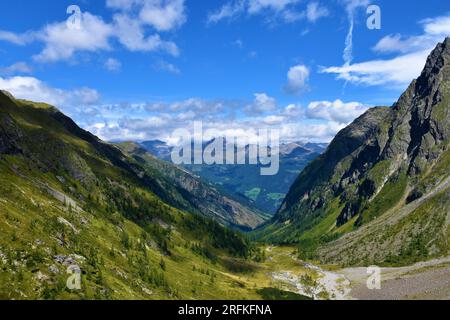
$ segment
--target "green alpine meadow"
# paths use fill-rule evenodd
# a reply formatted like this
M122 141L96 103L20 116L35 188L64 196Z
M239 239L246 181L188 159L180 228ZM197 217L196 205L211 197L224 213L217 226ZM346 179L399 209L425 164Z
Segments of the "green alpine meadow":
M378 21L376 5L370 7L366 31L366 1L344 0L337 3L252 0L195 4L182 0L105 1L69 7L70 20L39 25L65 13L66 3L56 5L44 0L42 11L22 28L0 13L0 134L0 300L181 300L179 316L214 318L217 314L254 316L272 314L271 301L284 300L293 305L319 300L450 300L450 18L430 10L413 14L414 35L393 34L396 26L392 12L400 10L399 4L379 3L385 19ZM189 304L193 301L243 301L219 311L208 305ZM291 54L296 42L303 42L304 54ZM285 85L280 84L278 68L282 68ZM435 2L440 13L450 6ZM344 44L344 65L339 65ZM244 92L251 92L250 99L242 98Z

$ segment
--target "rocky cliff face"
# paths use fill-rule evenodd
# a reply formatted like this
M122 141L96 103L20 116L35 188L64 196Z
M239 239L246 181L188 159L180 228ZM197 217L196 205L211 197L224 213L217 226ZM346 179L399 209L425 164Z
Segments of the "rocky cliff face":
M420 77L413 82L392 108L380 107L372 109L338 134L324 155L305 169L292 187L273 223L266 228L273 236L265 236L277 241L295 241L312 240L320 247L325 247L343 235L358 233L362 226L371 225L383 221L388 213L396 214L409 205L420 203L425 215L441 214L444 218L440 226L435 226L434 230L428 230L429 225L415 225L418 234L437 232L435 239L429 239L433 244L424 245L424 250L431 254L446 252L448 218L447 214L450 210L448 205L438 212L426 211L424 207L428 201L422 201L431 195L438 196L448 191L447 180L450 174L449 161L450 119L450 37L438 45L431 54ZM355 260L385 261L390 254L397 254L407 246L410 241L406 238L381 252L377 252L378 256L365 254ZM354 257L343 258L337 254L330 255L322 251L323 255L334 261L352 261ZM436 237L445 234L445 240L437 250ZM333 247L335 251L341 251Z

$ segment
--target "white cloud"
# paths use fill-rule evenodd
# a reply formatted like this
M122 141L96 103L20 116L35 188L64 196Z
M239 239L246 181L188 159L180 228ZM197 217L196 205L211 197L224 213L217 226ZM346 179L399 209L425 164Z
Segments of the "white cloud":
M298 65L290 68L287 75L287 83L285 87L285 91L291 94L297 94L302 92L307 89L310 73L309 69L303 65Z
M325 120L335 122L341 124L348 124L361 115L369 109L368 107L360 103L356 102L345 103L340 100L336 100L333 102L327 101L323 101L311 102L308 106L305 113L306 117L312 119Z
M450 16L444 16L431 19L426 19L420 22L423 28L424 32L423 34L414 36L406 37L399 34L388 35L380 40L373 49L379 53L409 53L427 50L431 50L435 47L437 43L441 41L450 34Z
M194 98L169 103L159 102L148 104L138 103L130 104L94 106L90 109L85 107L79 111L84 113L79 117L84 118L83 127L106 140L146 140L157 139L168 141L172 132L177 129L185 129L192 131L194 121L202 121L204 130L213 129L223 136L230 135L241 137L255 136L259 129L276 129L280 130L282 142L305 140L313 142L329 142L335 134L367 109L365 105L355 102L346 103L339 100L333 101L322 101L312 102L306 107L296 104L289 105L284 108L278 108L275 99L264 93L256 94L251 108L257 108L260 112L248 109L249 105L242 101L238 104L232 101L209 100ZM229 109L234 109L239 113L248 111L247 116L234 117Z
M306 14L307 18L310 22L314 22L323 17L325 17L329 15L329 13L328 9L322 6L317 2L312 2L307 5L307 9Z
M355 21L355 15L356 11L360 8L366 7L370 4L368 0L343 0L344 5L345 4L348 17L349 25L349 30L345 42L345 47L343 56L345 65L349 65L353 59L353 34Z
M166 127L169 121L163 117L159 116L150 116L142 119L136 118L125 118L120 120L120 124L121 128L129 130L141 131L145 130L160 129Z
M399 34L395 34L393 35L389 35L381 39L376 45L373 50L380 53L391 53L396 52L407 53L416 50L424 45L423 41L426 40L422 37L412 37L405 39Z
M412 53L388 60L376 60L339 67L331 67L323 69L321 72L334 74L338 74L338 79L343 79L357 84L374 85L384 85L389 83L401 86L407 85L415 78L419 75L425 64L429 51L420 51L422 52Z
M117 72L121 70L122 66L121 62L119 60L112 58L108 58L105 63L104 65L106 69L112 72Z
M4 68L0 68L0 73L7 74L5 75L10 75L19 73L24 74L28 74L33 72L33 68L26 63L24 62L18 62Z
M288 117L298 117L304 113L303 110L300 105L295 104L291 104L284 108L283 115L284 115Z
M264 123L270 125L274 125L283 123L285 121L285 117L277 115L268 115L270 116L266 116L263 120Z
M184 0L154 0L150 1L145 1L144 5L140 12L139 16L142 22L149 25L153 26L156 30L161 31L167 31L172 30L177 28L186 22L186 20Z
M177 75L181 74L181 70L176 66L175 65L170 63L163 60L162 60L155 64L155 69L163 71Z
M94 89L84 87L82 88L77 89L70 91L65 91L66 97L66 102L69 106L73 105L77 106L77 104L88 105L92 105L96 103L100 100L100 95L98 91Z
M21 34L16 34L12 32L1 30L0 31L0 40L10 42L14 44L22 46L34 41L35 37L35 35L33 32L29 32Z
M254 99L253 103L246 108L247 113L254 114L258 114L265 113L273 111L277 109L277 104L276 100L272 97L269 96L265 93L255 93L254 95Z
M245 13L249 15L255 15L268 14L275 18L280 18L286 22L293 22L307 18L309 22L314 22L321 18L326 16L329 14L328 10L316 1L307 4L304 8L300 9L298 5L303 3L301 0L233 0L226 3L216 11L209 14L208 19L208 23L216 23L222 20L234 18Z
M208 19L208 23L216 23L224 19L232 18L240 14L245 11L246 5L246 4L245 0L237 0L239 1L231 2L227 3L221 7L218 11L209 14Z
M37 37L46 44L43 51L34 58L40 61L49 62L72 58L76 51L83 51L92 52L111 49L109 42L110 37L114 34L114 28L109 24L105 23L101 17L95 16L85 11L82 15L82 24L80 29L74 28L69 28L65 22L56 23L48 25L38 33Z
M374 46L373 50L378 53L399 53L396 57L388 59L379 59L352 64L346 62L343 66L322 68L321 72L325 73L336 74L338 79L343 79L357 84L372 85L376 86L390 84L401 87L408 85L414 78L418 77L425 64L427 58L431 50L450 33L450 16L443 16L421 21L424 32L420 35L405 37L399 34L389 35L383 38Z
M107 7L120 10L130 15L132 10L134 14L133 19L138 21L141 24L151 26L158 31L168 31L176 29L185 23L187 19L186 13L185 0L106 0Z
M293 141L320 142L330 142L340 130L344 129L347 126L345 125L334 122L318 123L289 123L285 124L280 127L281 135L286 142Z
M112 22L106 22L102 17L93 15L88 12L82 13L81 28L68 28L66 21L58 22L49 24L37 31L29 31L21 34L0 30L0 40L10 42L17 45L24 45L34 42L44 42L44 49L32 58L42 62L52 62L73 59L76 52L95 52L112 50L112 40L118 39L120 43L130 51L164 51L174 56L179 55L179 50L176 44L170 41L162 40L158 33L148 34L149 26L158 31L169 31L181 26L186 20L184 0L136 0L132 1L116 0L107 0L108 7L120 10L122 12L114 14Z
M179 55L179 50L175 43L162 40L158 34L156 34L146 37L144 29L141 23L137 20L125 14L116 14L114 17L114 21L117 28L117 35L120 41L125 47L131 51L156 51L158 50L165 51L174 56Z
M424 25L424 30L426 34L440 36L445 35L449 35L450 33L450 15L446 16L444 16L423 20L422 22Z
M234 103L230 102L217 100L219 101L201 99L199 98L190 98L185 100L170 103L158 102L154 103L146 104L145 108L149 111L156 111L179 112L192 111L196 113L196 116L204 117L209 114L215 115L222 114L225 109L225 104L227 104L230 109Z
M107 0L106 3L107 7L123 10L129 10L136 6L140 4L142 4L143 0Z
M148 135L146 131L139 131L130 129L122 128L118 123L105 121L91 124L84 126L85 129L104 140L109 141L142 141L147 140L153 135Z
M249 13L258 13L262 10L267 9L271 9L276 11L280 11L284 9L289 5L299 2L299 0L249 0L248 9Z
M54 88L36 78L30 77L0 78L0 88L9 91L19 98L49 103L61 108L65 112L72 117L84 128L106 140L133 140L137 141L153 139L159 139L167 141L174 130L181 128L192 130L193 121L202 121L205 129L216 129L222 136L231 135L246 137L249 132L254 134L260 129L280 129L282 141L295 141L302 140L314 142L329 142L339 130L367 109L364 105L356 102L347 103L337 100L333 102L323 101L310 103L306 109L297 104L292 104L282 108L278 108L276 100L265 93L258 93L254 95L254 101L251 105L252 113L248 113L246 117L240 117L236 118L231 110L238 112L248 111L249 105L243 102L237 103L233 101L209 100L194 98L167 103L159 102L149 104L143 103L127 103L115 105L99 105L100 96L96 90L88 88L78 88L71 90Z
M88 88L80 88L72 90L66 90L50 87L39 79L32 77L21 77L1 78L0 76L0 88L12 93L17 98L40 102L44 102L62 108L69 108L84 105L91 105L98 102L100 98L99 94L96 90Z

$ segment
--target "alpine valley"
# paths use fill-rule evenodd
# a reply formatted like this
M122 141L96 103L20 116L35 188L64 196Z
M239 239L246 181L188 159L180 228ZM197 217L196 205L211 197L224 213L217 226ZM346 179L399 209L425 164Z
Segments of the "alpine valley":
M275 175L265 176L260 174L262 165L218 165L190 164L182 165L188 170L208 181L223 190L237 198L242 202L251 204L261 211L266 212L270 217L278 210L290 187L307 164L316 158L325 151L327 145L323 143L312 143L293 142L280 145L280 167L279 172ZM171 156L172 148L164 142L156 140L154 141L146 141L141 143L142 147L155 156L166 161L171 162ZM246 146L246 153L248 158L248 151L250 147Z
M281 170L279 176L265 180L257 175L259 168L208 166L176 166L167 161L171 149L161 141L109 143L84 130L52 105L18 99L5 91L0 91L0 299L258 299L275 300L411 298L450 299L450 276L450 37L431 51L421 76L413 82L394 106L372 108L339 133L329 145L297 143L284 144L281 151ZM366 289L366 266L382 266L384 290L374 292ZM67 286L67 278L77 269L81 285L78 289Z

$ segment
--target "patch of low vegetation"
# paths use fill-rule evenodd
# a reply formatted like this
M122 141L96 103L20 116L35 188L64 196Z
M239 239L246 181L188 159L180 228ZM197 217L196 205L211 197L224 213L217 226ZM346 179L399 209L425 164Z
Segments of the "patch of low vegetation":
M240 274L250 274L256 272L259 268L259 266L255 263L241 259L235 259L225 257L221 259L221 264L230 272Z
M261 188L254 188L245 192L245 196L250 199L254 201L256 201L258 198L261 192Z
M257 292L263 299L264 300L286 300L290 301L307 300L313 300L310 298L302 295L287 291L285 291L275 288L265 288L257 291Z
M406 174L402 174L387 182L377 196L371 201L367 203L361 214L361 218L358 222L358 226L359 225L365 224L379 217L389 210L396 207L397 204L401 201L404 196L407 185L407 178Z

